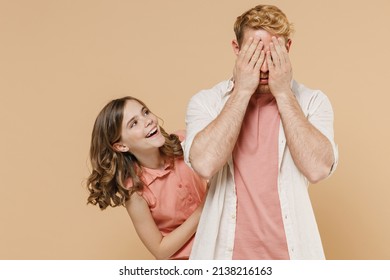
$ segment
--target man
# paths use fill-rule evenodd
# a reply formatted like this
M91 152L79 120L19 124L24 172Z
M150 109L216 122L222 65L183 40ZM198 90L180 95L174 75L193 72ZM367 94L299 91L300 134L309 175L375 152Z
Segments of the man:
M185 147L185 160L203 177L210 180L210 186L191 255L191 259L324 259L324 253L307 189L309 182L316 183L327 177L334 171L337 164L338 154L333 138L333 111L329 100L321 91L308 89L292 79L292 69L288 55L291 45L292 26L282 11L275 6L258 5L237 18L234 28L236 39L231 43L237 57L232 79L220 83L211 89L202 91L192 97L187 109L187 137Z

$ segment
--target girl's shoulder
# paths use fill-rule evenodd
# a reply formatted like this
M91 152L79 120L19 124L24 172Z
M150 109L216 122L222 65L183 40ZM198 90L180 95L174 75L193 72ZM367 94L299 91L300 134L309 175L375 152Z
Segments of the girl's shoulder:
M182 142L184 141L186 137L186 133L185 129L180 129L175 131L174 130L173 134L177 135L181 143Z
M150 207L154 207L156 204L156 198L154 194L147 185L144 185L141 190L136 191L135 193L142 197L147 203L149 206ZM131 178L127 178L125 183L125 187L130 193L133 187L133 183Z

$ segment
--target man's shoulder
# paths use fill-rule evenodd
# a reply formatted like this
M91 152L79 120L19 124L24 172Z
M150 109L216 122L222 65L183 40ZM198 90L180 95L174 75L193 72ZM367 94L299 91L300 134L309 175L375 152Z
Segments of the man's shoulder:
M207 89L203 89L196 93L192 98L192 99L196 100L198 99L205 100L218 98L219 99L223 97L229 92L231 91L232 85L232 81L230 80L224 80Z
M292 85L292 89L295 95L298 99L310 99L314 97L325 97L326 99L326 96L323 91L322 91L318 89L314 89L310 88L305 85L293 80Z
M322 91L318 89L312 89L306 86L295 81L293 81L292 89L294 93L295 97L305 114L310 114L316 111L318 112L324 110L328 111L332 111L332 106L330 101L326 94Z

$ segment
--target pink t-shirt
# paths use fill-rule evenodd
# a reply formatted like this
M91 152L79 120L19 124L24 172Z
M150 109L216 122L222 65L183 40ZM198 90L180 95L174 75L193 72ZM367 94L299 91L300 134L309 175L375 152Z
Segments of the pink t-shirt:
M159 170L142 167L142 180L145 185L141 193L149 207L153 218L162 235L165 236L183 223L194 211L200 203L205 194L206 186L206 182L197 175L187 166L182 158L176 158L172 169L170 164L166 164L164 170ZM194 235L180 250L170 257L170 259L188 259L190 254L194 237ZM127 186L132 187L132 181L128 179Z
M268 95L257 98L253 95L248 106L237 142L233 152L234 172L237 195L237 219L234 244L233 259L289 259L288 251L282 218L277 185L278 175L278 138L280 122L280 117L275 99Z

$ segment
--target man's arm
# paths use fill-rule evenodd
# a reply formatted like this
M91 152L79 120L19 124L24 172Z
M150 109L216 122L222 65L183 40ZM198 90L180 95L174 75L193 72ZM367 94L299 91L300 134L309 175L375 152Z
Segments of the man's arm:
M327 177L330 172L335 159L332 146L330 142L317 128L313 126L305 116L294 95L290 87L292 76L292 70L287 50L286 51L284 40L281 38L277 39L273 37L273 42L270 46L270 50L266 57L269 69L269 83L270 89L277 102L288 146L296 166L311 183L315 183Z
M233 75L234 75L234 88L232 93L221 112L210 124L198 133L195 137L190 150L189 159L194 170L201 176L206 179L210 179L213 175L225 165L233 150L240 131L242 122L245 115L246 109L252 94L255 92L259 82L260 68L265 58L265 54L263 50L263 44L259 38L250 38L244 44L237 57Z

